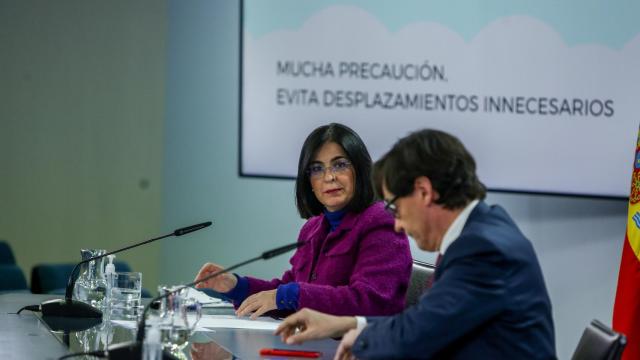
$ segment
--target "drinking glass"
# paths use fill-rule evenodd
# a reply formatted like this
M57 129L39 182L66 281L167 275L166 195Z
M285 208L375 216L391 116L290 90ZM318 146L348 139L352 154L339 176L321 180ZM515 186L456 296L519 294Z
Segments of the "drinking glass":
M100 309L104 305L103 301L106 294L106 283L103 272L104 266L104 258L90 261L81 265L78 276L73 291L74 298ZM105 254L107 250L99 249L81 249L81 256L83 261L93 257Z
M111 289L110 300L110 314L112 319L138 320L142 312L141 300L142 278L142 273L138 272L123 272L115 274L114 285Z
M188 340L194 331L197 323L201 317L201 304L193 298L187 296L187 289L183 289L162 299L160 307L160 321L161 335L163 347L168 349L175 356L179 358L186 358L183 350L188 344ZM159 289L160 294L164 294L176 288L170 288L162 285Z

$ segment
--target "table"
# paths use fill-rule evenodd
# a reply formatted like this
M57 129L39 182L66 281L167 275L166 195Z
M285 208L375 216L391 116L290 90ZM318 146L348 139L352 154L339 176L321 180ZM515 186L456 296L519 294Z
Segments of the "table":
M56 359L66 354L88 350L101 350L107 345L130 341L135 337L135 331L122 328L107 322L102 322L93 327L83 331L52 331L37 313L32 313L26 310L19 315L15 313L23 306L37 304L46 300L61 297L53 295L41 295L26 293L0 294L0 359ZM189 340L191 348L187 348L185 352L186 358L203 359L258 359L260 348L277 348L322 351L322 359L332 359L335 354L338 342L330 339L309 342L299 346L292 346L284 343L270 331L241 329L216 329L215 332L194 333ZM232 309L206 309L204 313L225 314L232 313ZM293 360L290 356L282 359ZM268 357L273 360L279 357ZM69 321L68 317L62 321Z

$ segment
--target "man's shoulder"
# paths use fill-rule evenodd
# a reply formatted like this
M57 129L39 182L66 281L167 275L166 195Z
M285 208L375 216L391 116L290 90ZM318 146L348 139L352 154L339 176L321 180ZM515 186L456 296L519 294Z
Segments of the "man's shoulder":
M497 205L488 205L481 201L470 215L468 220L464 227L460 237L470 237L479 238L490 243L498 244L508 238L510 242L528 241L519 229L515 222L501 206Z
M447 254L458 256L475 255L480 253L496 255L507 258L535 256L530 242L520 230L516 224L502 207L495 205L490 206L481 201L472 212L469 217L460 235L447 250Z

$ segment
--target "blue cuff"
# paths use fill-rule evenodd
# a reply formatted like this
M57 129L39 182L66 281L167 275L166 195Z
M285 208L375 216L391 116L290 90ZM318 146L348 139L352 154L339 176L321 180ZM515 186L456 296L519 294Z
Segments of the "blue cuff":
M297 282L292 282L287 284L281 285L278 286L276 294L276 304L278 310L297 310L299 305L299 293L300 287Z
M249 288L249 282L247 278L239 276L234 273L237 279L237 283L235 287L230 291L226 293L221 293L230 299L231 299L236 307L240 305L248 296Z

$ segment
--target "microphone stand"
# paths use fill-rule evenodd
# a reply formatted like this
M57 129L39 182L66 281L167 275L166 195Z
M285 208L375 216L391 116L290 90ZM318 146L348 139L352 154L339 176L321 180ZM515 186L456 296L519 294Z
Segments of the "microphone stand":
M181 236L210 226L213 222L210 221L178 229L168 234L138 243L81 261L74 267L69 277L64 299L55 299L42 302L39 307L43 317L61 317L84 318L94 318L98 319L102 318L102 312L91 305L72 299L73 288L77 279L75 276L76 271L80 265L113 254L117 253L158 240L172 236Z
M297 242L269 250L264 252L259 256L253 258L234 265L230 267L216 272L200 279L179 287L154 298L151 301L145 308L139 323L136 340L132 342L128 342L115 345L105 351L105 355L110 359L126 359L137 360L142 359L142 347L145 335L146 315L153 303L172 295L182 290L208 280L229 272L240 267L259 260L266 260L285 253L296 248L303 246L307 242ZM163 350L163 359L176 359L173 355Z

